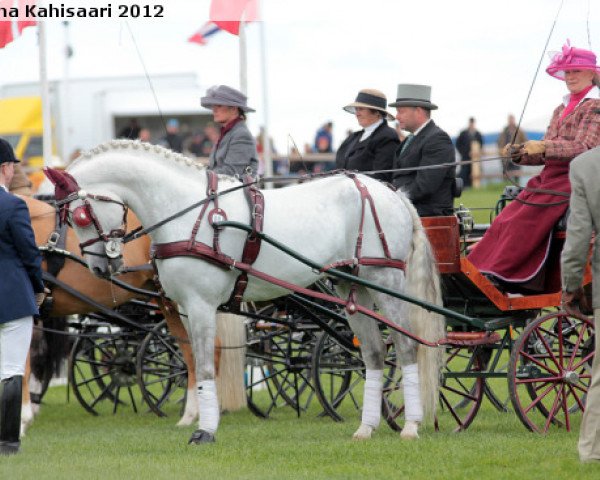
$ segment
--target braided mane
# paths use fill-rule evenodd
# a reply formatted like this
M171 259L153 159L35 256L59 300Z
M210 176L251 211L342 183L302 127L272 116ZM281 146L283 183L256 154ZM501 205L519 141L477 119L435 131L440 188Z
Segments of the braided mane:
M159 145L142 142L138 140L122 139L115 139L99 145L90 150L83 153L70 165L74 165L84 161L89 160L102 153L112 151L125 150L144 151L158 154L163 159L173 161L200 170L206 170L206 166L198 160L186 156Z

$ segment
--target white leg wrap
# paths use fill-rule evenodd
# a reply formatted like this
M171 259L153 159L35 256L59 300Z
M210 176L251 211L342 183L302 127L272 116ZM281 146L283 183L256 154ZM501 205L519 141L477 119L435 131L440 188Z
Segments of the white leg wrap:
M370 370L366 369L366 378L364 386L364 391L362 417L362 423L376 429L380 422L381 414L382 392L382 384L383 370Z
M423 410L421 402L419 385L418 364L410 364L402 367L402 378L405 406L405 421L411 421L422 422L423 416Z
M197 392L199 415L199 429L215 434L218 427L220 414L215 381L213 380L206 380L197 383Z

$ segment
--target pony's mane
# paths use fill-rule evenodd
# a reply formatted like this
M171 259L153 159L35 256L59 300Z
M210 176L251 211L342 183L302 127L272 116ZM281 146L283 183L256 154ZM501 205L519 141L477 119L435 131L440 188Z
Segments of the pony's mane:
M80 163L94 159L101 153L128 149L138 151L144 151L154 153L162 159L179 163L200 170L206 170L207 167L200 161L186 156L159 145L142 142L138 140L122 139L115 139L99 145L90 150L83 153L69 165L74 166ZM225 175L224 177L231 178Z

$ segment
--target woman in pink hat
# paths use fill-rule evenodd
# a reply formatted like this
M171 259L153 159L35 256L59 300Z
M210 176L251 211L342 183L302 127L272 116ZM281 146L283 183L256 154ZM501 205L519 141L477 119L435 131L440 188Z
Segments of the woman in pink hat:
M596 62L596 55L590 51L573 47L567 42L561 52L554 55L546 71L549 75L564 81L569 92L554 112L549 126L543 140L531 140L521 146L507 145L506 150L519 151L519 156L512 161L527 165L545 165L540 174L532 178L517 198L508 205L494 221L482 239L467 258L481 271L498 279L508 291L556 291L560 289L560 278L545 278L544 266L550 250L553 228L568 209L568 195L571 189L568 176L570 161L581 153L600 145L600 102L599 79L600 67Z

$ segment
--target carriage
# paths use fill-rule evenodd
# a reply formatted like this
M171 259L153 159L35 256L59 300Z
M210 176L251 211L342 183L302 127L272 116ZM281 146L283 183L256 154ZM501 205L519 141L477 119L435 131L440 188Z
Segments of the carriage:
M430 219L423 222L434 251L442 282L444 307L437 304L433 295L408 294L390 287L403 284L403 276L385 277L393 268L403 269L405 263L395 258L408 258L407 264L414 260L404 243L389 247L400 255L366 259L360 276L351 268L364 259L357 255L353 261L332 262L323 254L317 262L298 250L298 240L275 228L282 242L240 220L254 210L225 195L242 187L213 186L205 179L206 197L186 209L176 210L196 195L192 192L166 211L144 210L145 202L160 207L142 188L134 191L113 181L116 157L126 154L133 164L149 153L157 157L155 178L147 178L147 186L174 172L159 162L171 159L193 168L192 162L150 146L119 142L102 146L90 156L99 158L93 169L75 168L78 180L86 176L86 189L99 185L100 194L84 192L73 178L53 177L65 192L62 203L87 221L76 230L89 252L88 265L102 273L122 266L119 247L136 236L124 232L122 218L127 206L147 216L142 223L153 225L146 233L176 219L195 225L191 237L175 246L189 245L188 249L169 251L164 240L175 241L166 229L156 233L158 267L164 284L189 316L187 326L210 335L212 329L203 322L196 326L197 305L217 305L224 303L237 276L224 270L238 270L259 279L248 296L257 302L274 298L287 291L285 303L300 306L304 323L294 320L293 310L276 300L265 316L260 306L244 314L257 320L251 327L262 348L253 358L267 386L271 403L266 405L266 416L276 405L272 398L281 398L300 412L302 395L312 389L328 413L335 417L340 404L353 396L352 385L363 383L363 421L354 438L370 438L373 427L364 422L370 369L360 366L358 351L367 352L366 363L381 355L383 370L378 370L384 417L393 428L398 428L402 414L410 409L405 399L408 372L402 382L402 371L408 362L406 357L416 358L415 343L428 347L419 351L435 351L436 359L443 348L446 358L438 401L437 427L464 430L473 420L485 395L494 399L499 407L505 407L490 383L495 378L508 378L508 387L516 413L530 430L545 432L553 425L570 427L570 413L583 408L593 350L593 325L585 315L573 317L558 311L542 314L559 304L560 294L556 291L534 296L519 297L500 292L461 255L473 237L466 216ZM416 236L424 236L420 222L400 193L397 199L376 184L350 175L360 193L363 217L358 219L337 208L341 216L348 216L352 230L365 219L365 203L372 208L368 226L385 246L382 232L392 228L384 212L381 229L368 190L377 190L377 199L399 206L411 215L390 237L412 228L413 249ZM266 263L276 273L288 257L307 268L295 284L221 253L233 245L241 250L246 233L261 240L276 261ZM379 307L388 314L397 314L408 303L421 310L445 316L449 324L443 335L434 327L423 336L377 312ZM199 430L192 437L193 444L213 441L218 421L211 384L199 382L199 398L206 400ZM206 264L217 264L204 288L212 292L210 298L198 293L190 256L207 260ZM370 309L351 296L354 286L381 294ZM205 368L212 345L203 340L195 352L197 368ZM361 316L377 320L376 333L385 335L382 347L372 341L373 327L355 322ZM340 196L354 194L335 177L325 186ZM293 380L272 374L280 362L292 373ZM206 220L210 227L201 242L194 239ZM325 274L335 280L333 287L319 281ZM403 301L396 310L389 308L388 299ZM416 437L417 421L413 421L407 436ZM315 321L324 330L317 333L307 320ZM213 201L216 206L203 218L207 205ZM299 248L315 254L315 249L303 244ZM438 370L434 369L433 382L438 383ZM317 290L304 287L317 281ZM359 334L349 334L348 324ZM291 208L287 202L278 213ZM193 182L202 182L202 176L195 176ZM347 318L340 313L345 310L351 313ZM435 280L431 277L415 284ZM250 339L247 350L254 349ZM265 414L265 407L255 409ZM255 386L251 377L247 385Z

